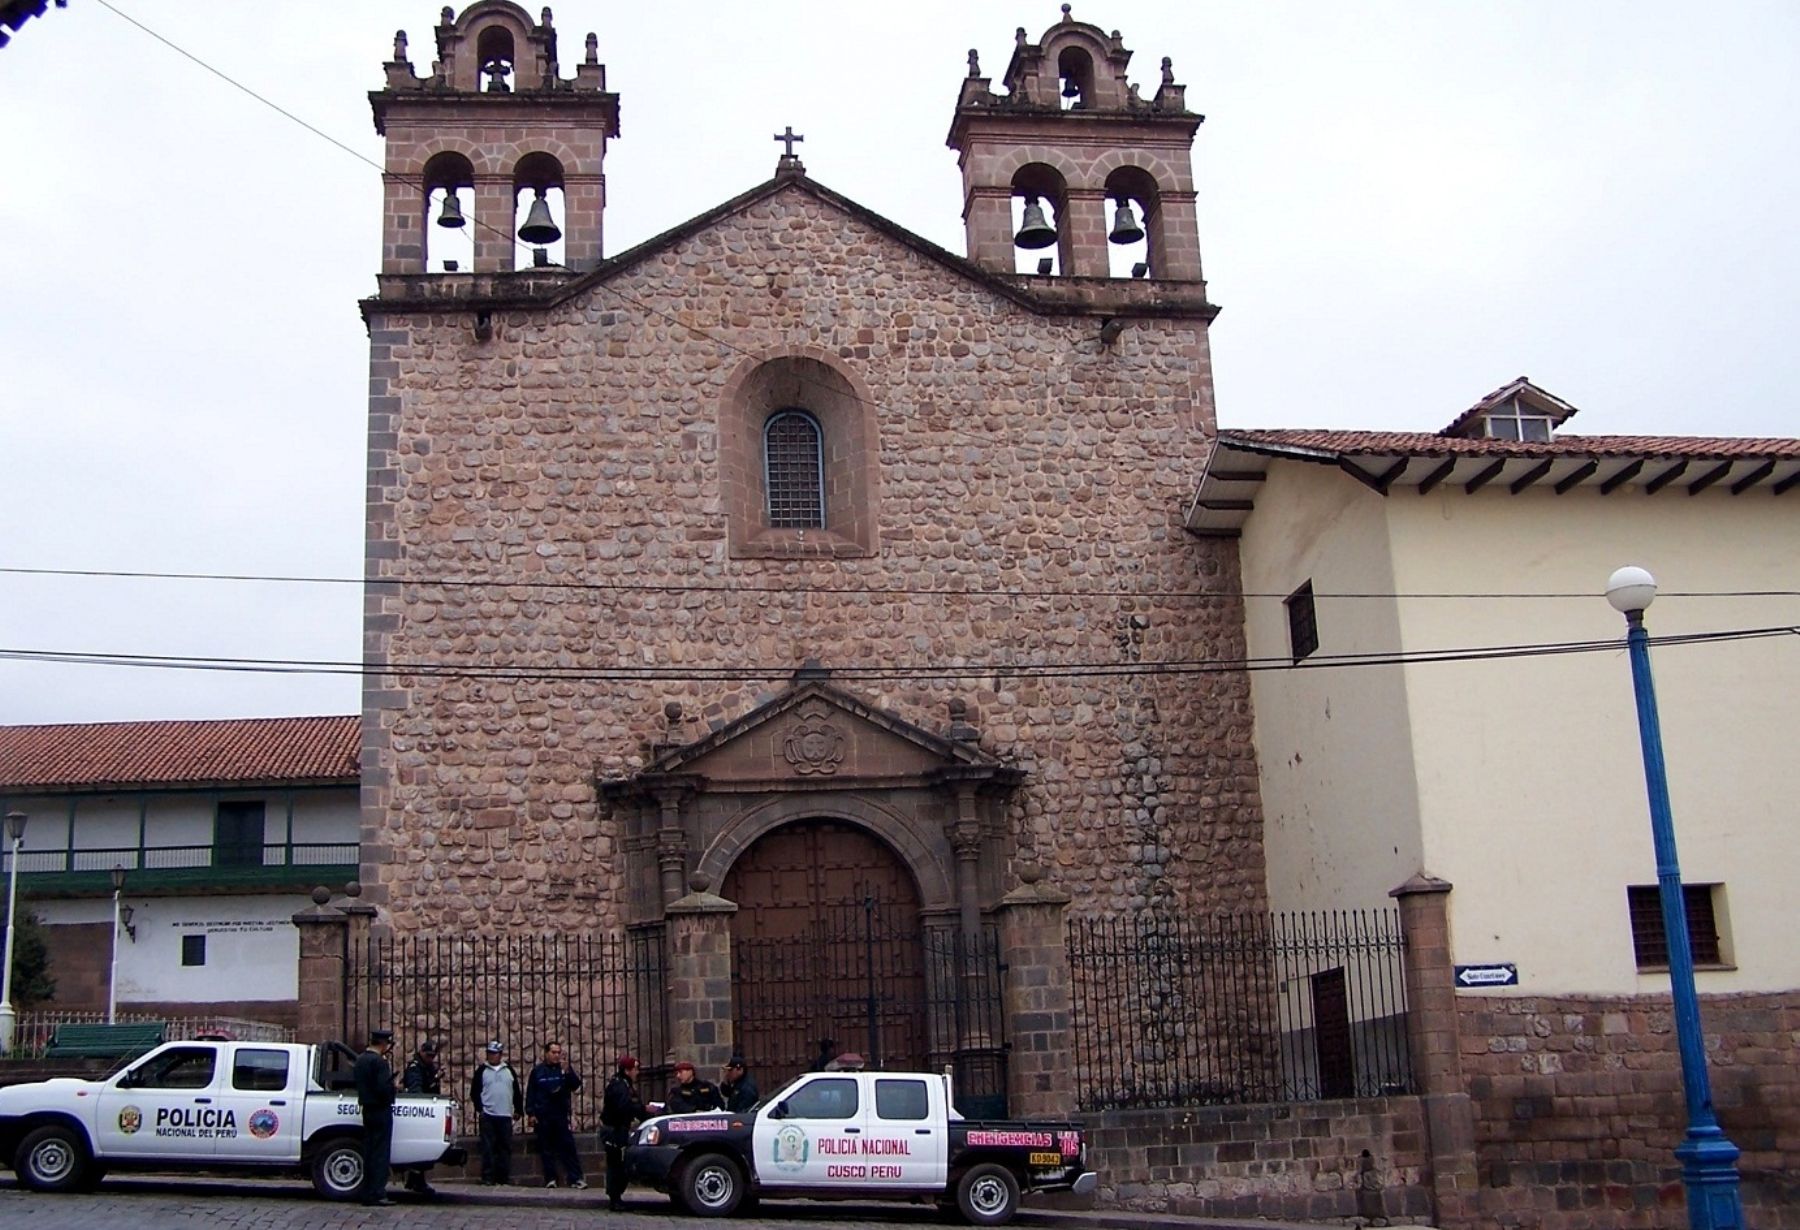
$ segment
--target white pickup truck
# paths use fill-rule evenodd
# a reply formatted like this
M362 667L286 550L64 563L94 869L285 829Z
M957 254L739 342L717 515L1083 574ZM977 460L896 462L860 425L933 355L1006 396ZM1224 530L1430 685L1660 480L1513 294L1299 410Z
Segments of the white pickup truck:
M949 1077L927 1073L839 1071L803 1074L746 1113L706 1112L651 1118L638 1128L625 1154L631 1176L669 1193L677 1206L699 1216L728 1216L762 1198L788 1198L929 1201L978 1225L1000 1225L1012 1219L1022 1192L1063 1190L1085 1195L1095 1190L1098 1175L1086 1169L1081 1127L1073 1122L967 1120L955 1111Z
M109 1170L197 1171L308 1175L321 1196L342 1201L356 1196L364 1171L360 1110L353 1092L345 1092L354 1054L340 1043L323 1046L250 1042L182 1041L165 1043L104 1080L55 1079L0 1089L0 1159L8 1160L24 1186L41 1192L89 1189ZM462 1161L464 1151L454 1144L453 1104L448 1098L405 1095L396 1102L392 1162L395 1168Z

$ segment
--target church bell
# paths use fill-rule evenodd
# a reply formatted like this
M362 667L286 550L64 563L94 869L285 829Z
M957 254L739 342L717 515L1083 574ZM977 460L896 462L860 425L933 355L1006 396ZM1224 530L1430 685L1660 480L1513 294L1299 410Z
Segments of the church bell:
M531 205L525 222L518 232L518 238L528 244L543 245L554 243L563 234L553 221L543 190L539 189Z
M1137 221L1128 198L1120 197L1117 203L1114 226L1109 236L1110 242L1120 245L1132 244L1145 238L1145 233Z
M1036 196L1029 196L1025 205L1021 227L1015 237L1015 244L1019 247L1029 249L1039 249L1051 246L1057 242L1057 230L1047 222L1042 208Z
M459 200L454 190L447 190L441 211L436 224L444 228L463 228L466 222L460 208Z

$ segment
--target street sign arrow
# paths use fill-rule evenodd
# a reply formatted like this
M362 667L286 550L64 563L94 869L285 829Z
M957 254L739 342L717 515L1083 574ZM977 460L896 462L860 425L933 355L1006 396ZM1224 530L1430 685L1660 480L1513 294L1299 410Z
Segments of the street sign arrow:
M1519 981L1516 965L1511 963L1494 963L1479 965L1455 965L1454 976L1456 985L1460 987L1481 987L1517 985Z

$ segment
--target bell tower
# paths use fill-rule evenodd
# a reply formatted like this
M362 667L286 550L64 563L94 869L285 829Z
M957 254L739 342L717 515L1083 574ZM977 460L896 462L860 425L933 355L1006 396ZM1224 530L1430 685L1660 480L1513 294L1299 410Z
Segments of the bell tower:
M1163 58L1160 85L1148 101L1125 78L1130 55L1119 35L1074 19L1066 2L1060 19L1034 44L1020 27L999 95L993 92L972 50L947 143L960 153L968 258L985 268L1009 274L1017 271L1018 249L1044 252L1036 271L1085 278L1129 277L1195 282L1202 280L1191 156L1192 142L1203 117L1188 111L1169 59ZM1120 264L1108 247L1128 247L1137 258Z
M601 260L606 141L619 135L618 95L607 92L595 34L587 34L584 58L570 79L560 75L557 37L548 6L537 23L511 0L478 0L459 16L445 6L436 33L437 58L428 77L417 77L408 59L406 32L398 31L384 89L370 93L376 131L386 137L382 274L514 270L516 245L532 245L537 263L585 271ZM440 241L459 229L472 238L472 267L469 243L455 248Z

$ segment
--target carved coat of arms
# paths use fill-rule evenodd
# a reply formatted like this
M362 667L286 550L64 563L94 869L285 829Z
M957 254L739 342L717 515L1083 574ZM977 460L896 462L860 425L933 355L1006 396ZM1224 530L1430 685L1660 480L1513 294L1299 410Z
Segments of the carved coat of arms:
M829 710L821 706L808 706L798 712L799 721L786 738L783 748L784 757L799 775L829 775L836 772L845 755L845 739L842 733L828 722Z

